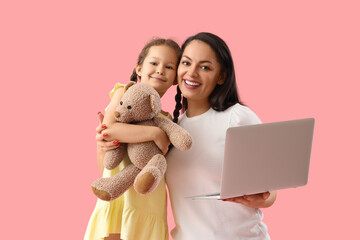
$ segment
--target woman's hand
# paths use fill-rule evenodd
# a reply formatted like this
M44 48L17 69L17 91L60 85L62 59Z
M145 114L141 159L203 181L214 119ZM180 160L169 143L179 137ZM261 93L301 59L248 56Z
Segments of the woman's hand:
M116 140L112 141L110 139L107 127L105 124L103 124L104 115L100 112L98 113L99 123L99 124L96 129L96 136L97 146L97 150L101 152L105 152L116 148L120 146L120 143L117 141Z
M273 192L266 192L257 194L241 196L242 197L237 197L225 199L222 201L227 201L237 203L239 203L251 208L265 208L270 207L275 201L276 197L276 193L275 191Z

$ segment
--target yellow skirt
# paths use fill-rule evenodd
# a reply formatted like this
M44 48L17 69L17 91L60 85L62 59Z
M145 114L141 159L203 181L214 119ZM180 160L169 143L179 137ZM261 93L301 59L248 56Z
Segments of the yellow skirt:
M84 240L99 240L103 239L111 234L117 233L121 233L121 239L128 240L148 240L152 239L161 240L168 240L167 211L167 198L164 177L157 188L151 193L144 196L137 193L132 187L118 198L110 202L105 201L98 199L94 210L90 218L85 235ZM109 177L114 175L130 163L130 162L127 156L116 169L110 170L104 169L103 177Z

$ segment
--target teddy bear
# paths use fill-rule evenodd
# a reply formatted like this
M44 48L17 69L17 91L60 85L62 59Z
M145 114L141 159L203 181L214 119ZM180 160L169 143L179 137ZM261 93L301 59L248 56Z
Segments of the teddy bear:
M127 153L131 163L118 173L108 178L100 178L93 182L92 189L95 195L99 198L106 201L112 201L121 195L132 186L134 186L135 191L143 195L148 194L155 190L164 175L167 165L165 157L162 152L152 140L150 142L126 144L122 142L119 147L115 149L107 151L104 158L104 167L110 170L118 166ZM178 149L184 151L190 150L192 143L192 138L190 134L178 125L167 118L158 116L161 110L161 104L160 97L156 90L145 84L141 83L129 82L125 87L125 92L115 112L115 119L119 122L150 126L156 126L160 128L167 134L172 145Z

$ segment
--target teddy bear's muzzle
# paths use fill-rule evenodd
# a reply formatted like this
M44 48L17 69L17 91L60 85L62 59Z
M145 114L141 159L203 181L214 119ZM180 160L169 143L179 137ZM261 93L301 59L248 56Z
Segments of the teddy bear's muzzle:
M118 118L120 117L120 113L116 111L115 113L115 117Z

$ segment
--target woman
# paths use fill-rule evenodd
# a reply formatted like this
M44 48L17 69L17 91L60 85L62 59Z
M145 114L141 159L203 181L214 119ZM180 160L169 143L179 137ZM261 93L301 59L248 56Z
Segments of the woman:
M200 33L188 38L182 46L182 54L178 70L178 93L176 97L177 103L174 113L174 121L177 121L180 108L187 110L179 117L179 124L191 134L194 140L192 148L187 152L183 152L173 149L167 155L168 165L166 176L176 227L172 232L173 240L188 239L270 239L266 225L262 222L263 214L259 209L271 206L276 198L276 191L228 199L224 202L213 200L191 200L184 197L204 194L219 191L224 149L226 128L236 126L261 123L259 119L254 112L240 103L236 87L236 82L232 58L229 50L225 42L217 36L210 33ZM180 102L182 93L183 98L182 105Z

